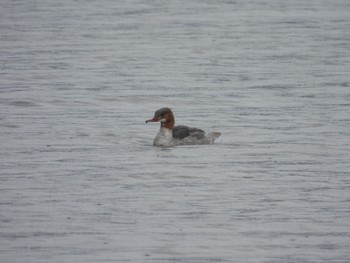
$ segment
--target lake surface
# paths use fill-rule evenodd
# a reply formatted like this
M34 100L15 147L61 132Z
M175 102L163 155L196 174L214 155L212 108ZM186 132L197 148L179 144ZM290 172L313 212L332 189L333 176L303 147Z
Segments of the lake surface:
M324 1L258 1L252 0L180 1L82 1L6 0L0 2L0 181L0 262L271 262L275 263L350 262L350 2L346 0ZM152 141L159 128L158 124L145 124L157 108L166 106L173 109L177 123L223 133L214 145L159 148L152 146Z

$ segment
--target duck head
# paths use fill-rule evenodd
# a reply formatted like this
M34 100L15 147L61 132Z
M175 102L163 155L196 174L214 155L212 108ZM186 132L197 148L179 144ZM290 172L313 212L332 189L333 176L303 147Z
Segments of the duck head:
M165 108L158 109L154 114L154 116L152 119L146 120L146 123L151 122L160 122L161 127L171 129L174 127L175 121L174 116L170 108L165 107Z

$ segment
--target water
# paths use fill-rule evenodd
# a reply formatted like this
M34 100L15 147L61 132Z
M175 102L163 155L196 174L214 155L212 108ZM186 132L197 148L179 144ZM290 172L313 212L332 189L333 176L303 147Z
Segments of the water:
M350 258L350 102L350 34L350 2L346 0L326 1L136 1L5 1L0 2L1 62L0 95L0 164L1 168L0 203L0 253L2 262L287 262L349 262ZM216 130L223 134L214 145L165 148L152 148L152 141L159 128L156 124L145 124L157 108L172 107L178 124L185 124L211 131Z

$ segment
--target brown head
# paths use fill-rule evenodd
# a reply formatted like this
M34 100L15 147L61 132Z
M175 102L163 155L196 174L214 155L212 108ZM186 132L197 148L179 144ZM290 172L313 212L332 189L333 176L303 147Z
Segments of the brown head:
M151 122L160 122L161 126L162 127L166 128L171 129L174 127L175 121L173 114L170 108L161 108L156 111L153 118L149 120L146 120L146 123Z

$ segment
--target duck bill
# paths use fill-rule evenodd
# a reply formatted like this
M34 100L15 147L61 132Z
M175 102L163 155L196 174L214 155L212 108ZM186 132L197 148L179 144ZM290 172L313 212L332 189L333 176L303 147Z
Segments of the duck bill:
M151 122L158 122L159 120L155 118L151 118L153 119L146 120L146 123Z

